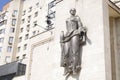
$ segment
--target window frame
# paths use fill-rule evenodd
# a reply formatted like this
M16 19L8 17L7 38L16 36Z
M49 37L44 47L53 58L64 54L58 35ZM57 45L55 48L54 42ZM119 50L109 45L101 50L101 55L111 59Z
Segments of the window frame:
M12 52L12 46L8 46L7 48L7 52Z

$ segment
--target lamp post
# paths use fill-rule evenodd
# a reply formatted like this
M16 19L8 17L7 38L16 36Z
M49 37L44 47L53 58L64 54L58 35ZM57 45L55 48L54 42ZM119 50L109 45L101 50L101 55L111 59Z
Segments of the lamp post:
M45 30L46 31L47 31L51 32L52 35L52 32L53 31L49 31L53 28L50 29L49 27L48 29L41 26L37 24L34 25L37 26Z

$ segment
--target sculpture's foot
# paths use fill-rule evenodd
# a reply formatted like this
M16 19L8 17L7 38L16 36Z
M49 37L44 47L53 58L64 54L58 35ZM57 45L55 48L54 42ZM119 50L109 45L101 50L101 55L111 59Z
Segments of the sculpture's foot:
M73 71L73 75L76 75L77 74L76 71Z
M69 66L69 70L72 69L72 66Z

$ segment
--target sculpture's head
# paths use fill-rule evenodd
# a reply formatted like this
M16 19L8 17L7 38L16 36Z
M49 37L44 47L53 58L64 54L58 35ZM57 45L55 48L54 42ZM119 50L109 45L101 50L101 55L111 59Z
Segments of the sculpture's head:
M76 10L77 9L73 8L71 9L70 10L70 14L74 16L76 14Z

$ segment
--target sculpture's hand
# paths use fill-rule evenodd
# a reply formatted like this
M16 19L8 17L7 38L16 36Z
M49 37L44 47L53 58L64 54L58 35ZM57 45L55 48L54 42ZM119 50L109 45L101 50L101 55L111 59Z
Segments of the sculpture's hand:
M87 32L87 28L86 27L82 27L82 30L80 31Z

